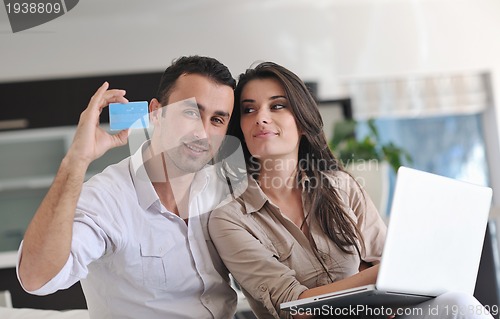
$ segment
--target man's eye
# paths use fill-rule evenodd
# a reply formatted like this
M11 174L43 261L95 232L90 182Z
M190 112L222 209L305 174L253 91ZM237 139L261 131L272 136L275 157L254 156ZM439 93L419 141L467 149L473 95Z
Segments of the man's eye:
M200 115L198 111L196 110L185 110L184 113L187 117L193 118L197 118L196 119L200 117Z
M212 118L212 122L213 122L219 125L222 124L224 124L224 120L222 118L216 117L214 118Z

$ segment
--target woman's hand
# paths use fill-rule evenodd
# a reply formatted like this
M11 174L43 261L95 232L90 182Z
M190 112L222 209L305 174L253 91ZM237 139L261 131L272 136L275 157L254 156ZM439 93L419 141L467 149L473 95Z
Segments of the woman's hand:
M363 270L356 274L350 277L342 279L326 285L313 288L307 290L302 293L299 297L299 299L308 298L327 293L358 287L366 285L375 284L378 275L379 265L376 265Z

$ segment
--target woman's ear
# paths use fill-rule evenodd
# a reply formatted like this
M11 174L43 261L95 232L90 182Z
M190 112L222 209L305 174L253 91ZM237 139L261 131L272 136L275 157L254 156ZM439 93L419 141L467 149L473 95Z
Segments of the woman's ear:
M150 101L149 108L149 114L150 122L151 122L156 126L158 123L161 116L161 112L162 108L161 103L155 98L154 98Z

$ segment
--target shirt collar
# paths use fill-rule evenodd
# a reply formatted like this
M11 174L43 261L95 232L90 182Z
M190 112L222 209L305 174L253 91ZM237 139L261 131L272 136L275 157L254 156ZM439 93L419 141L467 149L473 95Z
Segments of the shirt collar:
M246 190L242 195L243 202L245 207L245 213L253 213L261 210L265 203L269 201L268 197L265 194L260 187L255 179L249 176L248 179L248 186Z
M138 196L139 205L145 210L147 209L156 202L160 200L151 182L144 166L143 152L146 150L150 143L150 141L146 141L139 148L131 157L130 164L130 173L137 192Z
M253 213L261 210L266 203L270 200L263 191L256 180L252 177L248 176L248 187L242 196L244 207L245 205L245 213ZM301 172L302 176L301 183L302 189L305 189L306 183L310 181L310 179L305 172ZM304 193L302 193L303 201L304 199Z

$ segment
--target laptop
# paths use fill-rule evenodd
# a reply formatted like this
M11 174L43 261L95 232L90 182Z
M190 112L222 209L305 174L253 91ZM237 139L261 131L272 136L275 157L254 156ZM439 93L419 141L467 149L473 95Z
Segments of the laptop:
M284 303L280 304L282 310L312 309L326 306L337 308L356 305L377 306L407 306L420 303L448 291L460 291L472 294L474 290L488 218L492 196L492 189L405 167L401 167L398 171L388 230L377 280L374 285L363 286Z

